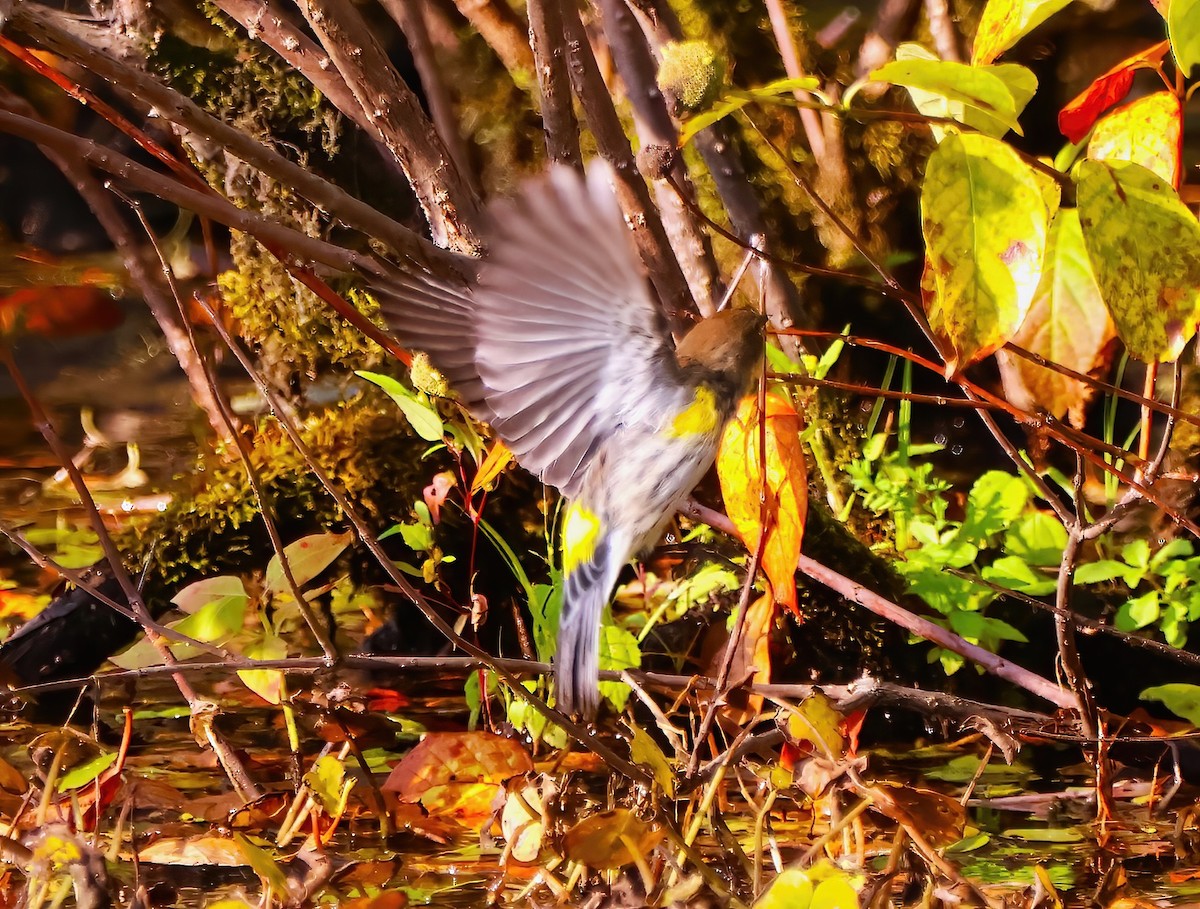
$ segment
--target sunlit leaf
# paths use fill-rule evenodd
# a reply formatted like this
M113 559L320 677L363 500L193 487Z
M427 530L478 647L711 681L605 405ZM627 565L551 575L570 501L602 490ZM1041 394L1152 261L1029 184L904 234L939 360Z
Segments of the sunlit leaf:
M277 705L281 702L284 678L282 671L273 669L238 670L238 676L245 686L269 703ZM274 634L264 634L261 640L246 648L244 655L249 659L260 660L280 660L287 657L288 650L286 641Z
M325 755L318 758L314 765L304 776L304 783L315 796L326 816L333 818L339 817L345 809L346 801L356 782L353 778L347 779L345 765L333 755Z
M1120 336L1132 356L1149 363L1175 360L1193 335L1200 320L1200 225L1166 180L1139 165L1126 162L1083 161L1079 169L1077 201L1084 242L1103 297Z
M989 63L1050 17L1068 5L1071 0L988 0L977 28L972 54L972 62L976 65Z
M1060 111L1058 122L1060 131L1073 143L1080 142L1101 114L1124 98L1131 87L1135 71L1139 69L1158 67L1169 47L1169 42L1162 41L1123 60L1095 80Z
M929 157L922 192L922 225L927 257L922 289L930 325L945 350L947 375L953 375L999 348L1014 335L1027 314L1041 276L1049 217L1040 185L1027 164L1005 143L982 135L948 136Z
M393 377L368 371L356 371L356 375L380 387L397 405L419 437L427 441L442 441L445 430L443 422L436 409L429 402L426 396L417 394Z
M248 601L249 597L242 580L238 577L226 576L217 576L192 583L178 592L170 601L182 611L188 613L193 613L214 600L229 597L243 597Z
M59 779L56 791L65 792L91 784L106 770L116 762L119 756L117 752L101 754L90 760L73 767L64 773Z
M241 867L249 864L238 842L226 837L204 835L193 837L162 837L138 849L138 860L145 863L197 867L209 866L228 867Z
M491 805L502 791L501 784L514 776L534 769L527 749L521 743L492 733L475 731L462 733L430 733L394 767L382 788L395 793L405 802L419 802L433 815L453 816L466 822L480 822L491 814Z
M787 868L778 875L764 894L754 905L754 909L806 909L810 906L815 887L807 873L799 868Z
M1166 17L1169 37L1173 54L1184 76L1188 76L1196 63L1200 61L1200 0L1170 0Z
M1085 247L1077 209L1061 209L1051 226L1042 277L1027 315L1011 342L1078 373L1088 374L1101 367L1116 331L1104 302ZM1037 364L1017 355L1000 351L996 354L1006 394L1011 403L1027 411L1041 409L1057 418L1069 413L1072 424L1082 425L1086 405L1094 394L1094 386Z
M794 578L807 516L807 475L803 449L799 437L802 426L801 418L789 402L776 393L766 395L765 452L760 452L758 399L750 395L742 400L735 416L726 427L716 463L726 510L747 549L756 552L766 520L766 538L761 565L771 583L774 599L794 614L799 614ZM765 509L760 497L765 495Z
M1173 92L1161 91L1140 98L1106 115L1097 125L1088 143L1087 156L1095 160L1116 160L1131 161L1152 171L1174 186L1179 183L1182 127L1182 111L1179 99Z
M1172 713L1186 720L1196 727L1200 727L1200 686L1183 683L1173 683L1147 688L1140 692L1139 699L1149 701L1157 701L1163 703Z
M637 849L640 856L647 856L663 838L664 834L658 825L640 818L630 810L624 808L592 813L569 829L563 837L564 852L569 859L597 869L616 869L636 862L631 847Z
M306 536L285 547L284 552L297 585L302 588L328 567L348 546L353 537L351 532L341 534L323 533ZM269 561L265 576L264 587L269 593L276 594L289 590L278 553Z
M629 725L632 735L630 742L630 756L634 763L642 767L649 768L656 782L662 789L668 798L674 798L676 790L676 770L654 739L639 725L634 723Z
M1004 79L987 69L930 57L920 58L896 59L869 74L872 80L886 82L939 96L985 114L994 122L1021 135L1021 129L1017 119L1017 104L1012 91Z
M605 620L600 630L600 668L610 670L637 669L641 664L641 650L636 637L628 630L610 621ZM599 692L618 712L623 711L631 693L629 686L625 682L605 680L599 683Z
M517 780L510 784L501 815L501 828L511 856L516 861L525 863L536 861L541 851L546 831L547 818L543 786L547 788L551 796L558 791L550 777L543 777L540 781L530 782Z
M470 493L473 496L484 489L488 489L503 470L513 459L513 455L503 442L497 439L489 450L484 461L480 466L472 482Z
M950 98L943 94L913 86L906 86L915 107L927 117L951 119L999 139L1012 128L1003 118L998 118L977 107ZM1013 116L1018 117L1035 94L1038 86L1036 76L1026 67L1015 64L1001 64L976 68L998 78L1008 90L1013 99ZM906 43L896 47L896 60L926 60L943 66L943 61L920 44ZM936 140L940 142L952 129L937 123L931 123L930 128Z
M820 692L815 692L804 700L796 709L781 711L780 717L786 718L785 733L792 744L809 747L816 753L835 760L841 757L847 745L842 730L843 717L828 697Z

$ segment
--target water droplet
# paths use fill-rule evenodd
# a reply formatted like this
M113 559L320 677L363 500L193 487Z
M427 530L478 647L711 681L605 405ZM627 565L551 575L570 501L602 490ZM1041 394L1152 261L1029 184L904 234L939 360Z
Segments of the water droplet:
M960 417L955 418L952 425L956 429L962 429L965 425L965 418L960 416Z
M954 444L951 449L951 454L957 456L962 454L964 450L964 446L960 444Z
M934 441L936 445L943 446L947 443L947 436L943 433L939 433L934 436Z

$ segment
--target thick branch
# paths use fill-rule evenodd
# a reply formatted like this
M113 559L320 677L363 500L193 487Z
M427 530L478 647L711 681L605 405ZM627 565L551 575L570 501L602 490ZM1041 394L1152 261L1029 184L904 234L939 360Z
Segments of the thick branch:
M569 69L574 90L581 102L600 154L612 166L617 197L652 283L669 315L673 317L692 309L686 282L673 255L662 223L650 200L647 188L636 168L633 154L597 64L578 12L571 3L562 6L564 27L569 54Z
M362 113L405 171L430 224L435 243L456 251L478 256L481 249L474 230L480 213L479 199L454 166L451 157L408 86L403 81L364 21L351 3L334 0L299 0L300 8L335 65L352 90Z
M285 158L241 131L210 115L185 96L163 84L148 74L95 50L87 34L68 27L70 20L38 4L25 3L16 10L13 26L38 45L53 52L103 78L116 89L127 92L151 107L156 115L223 146L227 152L268 174L343 222L388 244L398 253L435 271L452 263L440 249L402 225L303 167Z

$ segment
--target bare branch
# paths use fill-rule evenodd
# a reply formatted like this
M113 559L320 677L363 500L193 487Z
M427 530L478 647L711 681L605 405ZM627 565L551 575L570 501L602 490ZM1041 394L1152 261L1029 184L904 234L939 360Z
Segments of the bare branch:
M474 229L481 210L478 197L454 167L450 154L422 110L414 94L399 76L381 46L352 4L338 0L299 0L300 8L335 65L349 85L363 114L404 170L420 202L438 245L474 256L482 251Z

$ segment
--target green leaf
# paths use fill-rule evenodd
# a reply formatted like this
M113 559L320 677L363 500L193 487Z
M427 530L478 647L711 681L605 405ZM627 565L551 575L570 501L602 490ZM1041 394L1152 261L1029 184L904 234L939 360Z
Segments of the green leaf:
M193 583L180 590L170 601L185 613L193 613L214 600L230 597L240 597L248 601L249 597L241 578L230 576L217 576Z
M270 704L278 705L282 698L284 675L282 671L273 669L238 670L238 677L246 687ZM260 660L281 660L287 657L288 650L286 642L279 636L272 634L264 634L261 640L246 648L244 655L249 659Z
M226 640L241 630L244 622L246 602L239 597L229 597L211 602L193 614L186 617L172 626L176 630L200 642L208 643ZM177 648L183 648L189 651L193 649L189 644L175 644L171 649L174 654Z
M1144 570L1149 567L1151 555L1148 542L1142 538L1130 542L1123 546L1121 552L1121 557L1124 562L1131 567Z
M1158 591L1150 591L1145 594L1129 600L1119 608L1114 620L1114 625L1118 630L1128 632L1141 629L1157 622L1161 615L1161 606Z
M275 893L282 897L289 893L286 874L272 856L265 850L256 845L243 834L235 831L232 836L240 848L244 859L258 876L265 887L269 886Z
M117 752L103 753L72 768L61 776L57 784L57 791L62 793L77 789L94 782L103 772L115 763L119 756Z
M971 61L976 65L989 63L1050 17L1068 5L1071 0L989 0L982 14L976 33Z
M641 663L641 650L636 637L628 631L610 622L603 624L600 630L600 668L614 670L637 668ZM629 686L622 682L602 681L599 685L600 694L609 701L618 712L623 710L631 692Z
M1167 13L1167 27L1173 54L1184 76L1188 76L1196 63L1200 61L1200 0L1171 0Z
M1173 713L1200 728L1200 686L1182 683L1172 683L1145 689L1138 695L1141 700L1161 702Z
M1011 555L1023 558L1033 567L1055 567L1060 563L1063 550L1067 543L1067 532L1055 516L1047 512L1033 512L1022 517L1005 536L1004 550Z
M347 532L342 534L323 533L307 536L285 547L284 552L297 585L302 588L320 574L346 549L352 538L352 534ZM271 558L266 571L264 585L266 591L272 594L278 594L288 589L278 553Z
M1013 128L1009 122L959 100L955 100L940 92L927 90L918 86L906 85L915 107L927 117L955 120L994 138L1000 138ZM985 74L987 83L995 89L993 78L999 81L1012 98L1013 119L1019 116L1036 92L1038 83L1035 75L1028 68L1015 64L969 68L975 72ZM925 61L939 66L963 66L947 63L919 44L908 43L897 46L896 61ZM930 128L936 141L940 142L952 130L938 123L931 123ZM946 71L946 76L953 78L955 71Z
M1132 356L1149 363L1175 360L1193 335L1200 320L1200 225L1169 183L1140 165L1116 161L1085 161L1079 166L1077 200L1084 240L1099 287L1120 336Z
M820 81L815 77L806 76L795 78L782 78L753 89L746 90L732 89L727 92L708 109L687 119L681 127L678 143L681 148L700 132L735 112L748 104L759 101L771 100L780 95L791 94L797 91L816 91L820 86Z
M1007 530L1020 516L1028 503L1029 493L1027 486L1020 477L998 470L986 471L975 481L968 496L967 508L960 535L965 539L983 543L993 535Z
M1041 276L1048 229L1048 214L1041 187L1028 165L1005 143L980 135L948 136L928 159L921 200L922 230L926 243L926 264L921 288L930 324L947 358L947 375L953 375L1005 344L1019 328L1028 311Z
M419 396L393 377L368 371L356 371L356 375L379 386L398 406L418 436L427 441L443 441L444 425L440 416L424 395Z
M994 73L985 69L931 57L901 59L897 59L870 73L871 80L886 82L938 96L984 113L993 121L1021 135L1015 98L1006 82Z
M1057 582L1043 574L1034 572L1031 566L1023 559L1017 556L1004 556L982 569L981 576L986 580L1012 590L1024 593L1031 596L1042 596L1055 592Z
M313 767L304 776L304 783L317 799L327 817L339 817L344 810L347 799L355 784L355 779L347 780L344 764L333 755L325 755L317 759Z
M1125 576L1128 567L1123 563L1113 560L1099 560L1095 562L1083 564L1077 567L1074 576L1074 583L1082 585L1108 582Z

